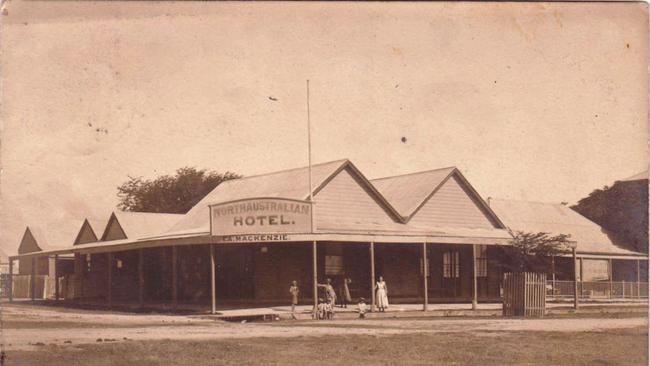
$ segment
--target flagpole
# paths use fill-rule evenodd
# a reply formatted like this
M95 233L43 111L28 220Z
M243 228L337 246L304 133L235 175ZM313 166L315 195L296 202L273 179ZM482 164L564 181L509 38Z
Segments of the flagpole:
M312 170L311 147L311 131L310 114L310 110L309 79L306 80L307 94L307 120L308 154L308 158L309 192L309 199L312 204L311 209L311 228L312 234L314 231L313 197L312 174Z

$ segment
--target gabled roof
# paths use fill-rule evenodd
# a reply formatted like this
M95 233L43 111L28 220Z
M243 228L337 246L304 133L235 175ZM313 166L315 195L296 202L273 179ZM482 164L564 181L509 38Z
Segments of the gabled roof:
M79 225L79 221L65 221L46 228L31 225L27 226L24 234L21 240L21 246L25 241L27 235L31 235L40 251L43 251L61 249L72 246L78 232Z
M109 226L117 223L128 239L138 239L146 237L154 236L167 231L172 226L178 222L184 215L180 214L153 213L143 212L134 212L114 211L111 215L106 226L106 230ZM104 231L100 237L103 242L106 238L107 230Z
M92 241L99 241L103 234L107 222L108 221L94 218L85 218L82 225L78 232L78 233L73 243L75 245L83 244L79 241L81 240L81 236L84 231L89 231L95 239Z
M379 191L399 212L405 219L407 223L417 212L440 188L446 182L453 176L457 177L460 182L467 190L474 200L480 207L491 219L495 223L500 227L505 227L500 219L480 196L463 175L456 167L449 167L445 168L369 180Z
M309 195L309 170L307 166L299 168L246 177L222 182L191 209L181 220L168 231L181 233L190 232L209 232L209 205L217 203L247 198L262 197L271 197L299 199L306 199ZM312 184L316 192L326 180L349 163L347 159L312 165Z
M565 234L571 235L570 240L575 241L577 246L575 250L579 253L605 254L646 255L621 248L614 237L601 227L568 207L561 204L495 199L491 199L490 205L512 231L535 232L547 232L554 235Z
M88 224L89 222L90 227L97 238L98 241L102 236L107 225L108 221L108 219L89 218L87 218Z
M445 168L375 179L369 180L385 198L392 203L402 216L409 217L426 199L435 190L447 179L456 168L454 166Z

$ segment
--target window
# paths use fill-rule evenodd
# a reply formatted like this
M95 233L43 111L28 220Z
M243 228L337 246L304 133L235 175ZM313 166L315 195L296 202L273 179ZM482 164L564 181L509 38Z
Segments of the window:
M460 278L460 272L459 251L451 251L443 253L443 278Z
M343 257L339 255L325 255L325 275L343 275Z
M488 260L487 255L487 245L478 245L476 253L476 263L477 277L487 277Z

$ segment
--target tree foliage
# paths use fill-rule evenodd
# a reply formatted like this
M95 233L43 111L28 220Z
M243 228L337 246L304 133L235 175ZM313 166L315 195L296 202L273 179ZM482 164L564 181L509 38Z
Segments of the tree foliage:
M518 231L513 233L513 239L510 240L511 247L502 247L502 265L507 272L522 272L527 271L534 272L547 273L551 268L552 257L568 253L571 249L570 235L561 234L559 235L551 235L545 232L531 233Z
M582 199L571 208L599 225L612 234L615 241L628 249L641 252L648 253L648 180L637 180L633 181L618 181L611 187L606 186L602 189L597 189L590 193L588 197Z
M193 167L184 167L177 170L175 175L164 175L152 180L146 180L140 177L131 177L118 188L119 208L126 211L166 213L185 213L216 187L224 181L241 178L238 174L230 172L222 173L197 169Z

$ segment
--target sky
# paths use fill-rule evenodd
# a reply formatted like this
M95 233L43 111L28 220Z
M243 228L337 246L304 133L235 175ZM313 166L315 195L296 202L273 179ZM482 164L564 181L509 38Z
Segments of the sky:
M456 165L483 197L574 203L593 190L648 169L648 11L645 3L306 3L44 2L8 0L3 4L0 65L1 111L0 248L14 254L26 225L40 226L45 231L80 226L84 217L107 218L117 203L116 188L130 176L155 177L188 166L250 175L307 165L306 82L309 78L313 162L349 158L369 179Z

